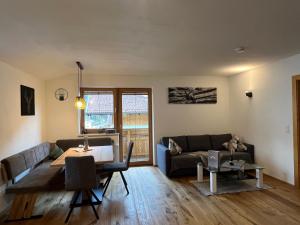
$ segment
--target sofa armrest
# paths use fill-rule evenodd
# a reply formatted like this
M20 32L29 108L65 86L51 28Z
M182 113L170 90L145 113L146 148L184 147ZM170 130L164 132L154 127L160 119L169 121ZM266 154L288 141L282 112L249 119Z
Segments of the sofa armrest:
M244 143L247 148L247 152L250 154L252 163L255 163L255 159L254 150L255 149L254 145L246 143Z
M157 163L159 168L165 175L169 176L170 168L171 159L170 150L168 148L161 144L157 144Z

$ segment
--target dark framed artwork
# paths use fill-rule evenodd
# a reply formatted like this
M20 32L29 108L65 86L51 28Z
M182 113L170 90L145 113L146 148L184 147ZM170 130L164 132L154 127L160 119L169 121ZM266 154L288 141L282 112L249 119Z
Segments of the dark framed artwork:
M20 86L21 98L21 116L28 116L35 115L35 98L34 89L23 85Z
M168 88L168 99L170 104L216 104L217 102L217 88L213 87L209 88L195 87L197 88L189 87L172 87Z

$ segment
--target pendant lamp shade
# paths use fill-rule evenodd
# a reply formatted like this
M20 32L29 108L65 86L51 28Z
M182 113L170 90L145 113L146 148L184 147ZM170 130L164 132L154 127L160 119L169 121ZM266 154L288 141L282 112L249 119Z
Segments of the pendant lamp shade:
M80 110L81 110L85 109L86 105L86 102L83 97L79 96L78 95L75 99L75 107Z
M78 67L78 95L75 99L75 107L80 110L84 110L86 106L86 102L82 96L81 97L80 87L81 89L82 77L82 72L83 68L82 64L78 61L76 63Z

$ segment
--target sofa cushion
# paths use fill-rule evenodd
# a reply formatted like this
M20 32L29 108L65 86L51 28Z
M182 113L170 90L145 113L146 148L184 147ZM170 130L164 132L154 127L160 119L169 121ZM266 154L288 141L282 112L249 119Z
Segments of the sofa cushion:
M171 157L171 164L170 173L179 169L196 168L197 164L197 163L202 162L201 155L199 154L194 154L194 152L184 152L184 153L174 156ZM205 153L207 154L206 150Z
M52 180L62 171L62 168L58 167L49 167L48 163L46 166L41 165L34 169L27 175L26 176L16 183L6 188L6 193L23 193L41 191L46 191L51 189Z
M49 154L47 154L47 153L44 149L44 145L42 144L39 145L34 147L35 154L38 162L40 162L47 158Z
M64 151L55 144L54 147L55 148L52 148L50 152L49 157L54 160L61 156L64 152Z
M226 142L228 142L232 139L232 135L230 134L221 134L219 135L210 135L211 142L212 146L212 150L225 150L225 147L222 145Z
M208 135L194 135L192 136L187 136L188 143L189 147L189 151L206 151L212 149L212 148L210 140L210 136Z
M178 145L182 148L183 152L188 151L187 139L186 136L176 136L172 137L163 137L161 141L164 146L168 148L169 142L169 138L173 139Z
M26 150L20 153L21 154L22 154L25 159L26 166L29 170L29 168L33 168L38 162L35 151L35 149L33 148Z
M21 174L23 171L27 170L26 162L24 156L21 154L16 154L6 158L1 161L5 167L7 175L7 177L9 180L14 178Z

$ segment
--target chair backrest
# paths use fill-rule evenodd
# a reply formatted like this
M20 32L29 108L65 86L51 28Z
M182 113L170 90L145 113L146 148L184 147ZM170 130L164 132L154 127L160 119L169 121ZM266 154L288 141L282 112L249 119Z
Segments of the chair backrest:
M129 165L133 149L134 144L131 140L131 142L129 142L128 148L127 152L128 152L126 160L126 163L125 161L127 169L129 168Z
M96 167L95 163L94 158L93 156L84 156L80 157L66 157L65 160L65 186L66 190L74 191L79 190L86 189L90 189L96 186Z

